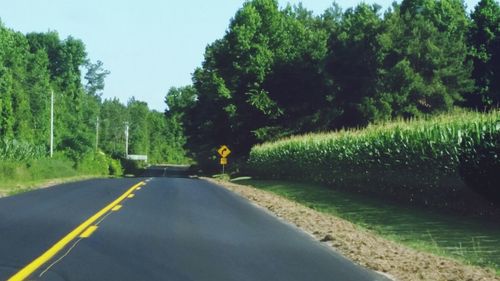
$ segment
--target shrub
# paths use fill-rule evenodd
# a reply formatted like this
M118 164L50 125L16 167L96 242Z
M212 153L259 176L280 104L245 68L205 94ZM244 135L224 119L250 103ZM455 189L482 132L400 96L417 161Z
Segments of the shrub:
M110 175L119 176L123 175L123 169L121 165L120 161L115 159L109 158L109 173Z
M59 178L76 176L78 174L74 168L74 162L70 160L59 154L55 154L53 158L46 158L31 160L27 161L26 165L29 176L31 180L35 180L55 178Z
M26 161L0 161L0 179L4 185L7 183L13 183L33 181L44 179L61 178L75 176L78 174L73 167L74 163L70 160L60 157L55 157L53 158L45 158Z
M144 172L146 165L147 164L142 161L134 161L123 158L119 160L123 168L123 170L125 174L138 176L142 174Z
M109 163L108 158L105 154L101 152L96 153L91 153L83 154L76 164L77 171L82 174L99 175L109 175Z

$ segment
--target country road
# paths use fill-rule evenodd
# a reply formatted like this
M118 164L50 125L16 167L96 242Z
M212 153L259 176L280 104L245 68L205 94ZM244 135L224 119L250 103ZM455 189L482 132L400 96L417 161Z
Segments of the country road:
M387 281L385 277L356 265L292 226L287 224L229 191L203 180L184 177L182 172L175 168L153 167L141 178L107 179L91 180L75 183L70 183L0 199L0 280L107 280L167 280L234 281L257 280L318 281L322 280L357 281Z

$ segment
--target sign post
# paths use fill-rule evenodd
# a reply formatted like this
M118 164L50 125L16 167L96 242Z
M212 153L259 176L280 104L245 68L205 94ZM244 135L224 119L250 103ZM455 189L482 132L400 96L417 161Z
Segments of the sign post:
M225 171L225 165L227 165L228 161L227 162L227 157L231 152L231 151L226 145L222 145L217 151L220 156L221 156L220 163L222 166L222 172L224 175Z

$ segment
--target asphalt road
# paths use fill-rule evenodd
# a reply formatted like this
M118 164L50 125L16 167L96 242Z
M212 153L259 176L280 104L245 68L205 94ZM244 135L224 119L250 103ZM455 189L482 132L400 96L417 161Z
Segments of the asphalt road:
M182 177L183 172L159 167L148 171L144 178L91 180L66 184L0 199L0 280L23 280L16 273L27 266L32 270L26 280L107 280L135 280L197 280L204 281L287 280L318 281L322 280L357 281L388 280L374 272L359 267L297 229L285 223L227 190L202 180ZM105 207L114 208L101 214L90 226L98 226L93 233L85 230L88 237L82 238L81 230L74 239L62 239ZM33 262L42 255L47 261L33 267ZM121 196L126 199L114 205L109 204ZM142 181L147 181L139 190L133 186ZM58 251L54 251L54 245L64 245Z

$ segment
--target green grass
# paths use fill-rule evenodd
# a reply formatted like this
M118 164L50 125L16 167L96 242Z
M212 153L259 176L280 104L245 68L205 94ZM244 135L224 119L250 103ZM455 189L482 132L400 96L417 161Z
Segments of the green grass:
M14 160L0 161L0 196L17 194L35 189L41 186L85 179L93 177L106 176L112 172L113 175L121 175L121 164L110 162L112 160L104 155L98 154L87 156L76 165L73 161L60 154L56 154L53 158L44 158L19 161ZM109 162L115 166L111 172Z
M53 185L79 181L103 176L91 175L79 175L77 176L70 176L54 178L43 179L24 181L21 180L16 182L10 183L0 183L0 198L3 196L10 196L34 190Z
M247 179L233 180L235 183L253 186L260 189L269 191L302 204L318 211L334 215L347 220L357 225L370 230L384 237L419 250L430 252L439 255L453 258L469 264L492 268L500 275L500 223L480 218L441 214L422 209L397 204L387 201L364 196L360 194L355 194L338 191L319 185L278 181L268 181Z
M230 176L227 174L216 174L211 177L221 180L226 181L230 180Z

